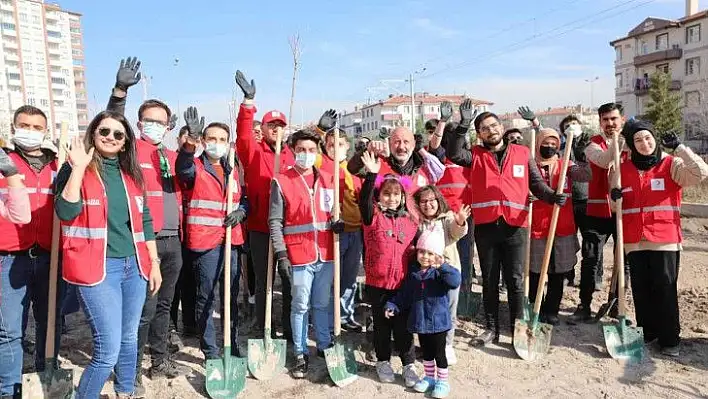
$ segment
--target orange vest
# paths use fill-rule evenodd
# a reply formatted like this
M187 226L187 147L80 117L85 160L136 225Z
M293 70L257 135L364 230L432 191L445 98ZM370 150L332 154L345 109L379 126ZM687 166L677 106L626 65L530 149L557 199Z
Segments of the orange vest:
M531 234L532 239L542 239L548 237L550 223L553 209L553 205L540 200L533 203ZM557 223L556 236L568 236L576 234L576 226L574 222L573 205L570 197L561 209ZM539 168L544 176L548 185L556 192L559 183L562 160L558 159L554 168L552 176L547 176L539 164ZM572 182L567 175L565 182L563 192L570 196L571 192Z
M474 146L472 165L470 169L470 180L474 193L471 203L475 224L493 223L501 217L511 226L527 227L529 180L528 166L529 162L529 148L511 143L508 147L504 162L500 171L495 154L481 146Z
M46 165L38 174L18 153L11 152L7 155L12 159L18 169L18 173L24 176L24 184L29 196L31 208L31 219L30 223L22 225L12 223L4 219L0 219L0 251L22 251L31 248L35 243L47 251L51 250L52 227L54 212L54 182L57 172L57 162L53 161ZM0 193L7 195L7 182L4 177L0 177Z
M639 243L643 238L650 242L661 243L682 243L680 212L682 189L671 177L672 156L666 156L656 165L640 175L639 171L629 159L621 163L621 176L623 188L622 211L622 220L625 243Z
M469 168L457 165L446 159L445 162L445 170L442 176L436 185L439 190L452 210L457 213L465 202L469 203L471 200L471 189L468 178L469 174Z
M62 272L64 280L73 284L87 286L97 285L104 280L106 273L107 219L107 198L104 185L94 170L87 169L82 182L81 193L83 204L81 213L74 220L61 221L62 247ZM149 277L152 265L143 230L144 191L136 185L132 178L121 172L122 178L127 196L130 224L132 228L133 238L140 273L145 280ZM51 223L47 229L51 231Z
M202 158L198 158L193 161L196 171L194 185L187 206L187 246L190 250L201 251L213 249L224 243L226 229L224 225L224 219L226 215L227 195L224 187L221 182L206 170ZM231 171L231 176L234 180L233 187L233 211L238 208L241 198L241 189L236 168ZM244 242L243 227L241 223L232 228L232 245L242 245Z
M276 179L284 199L283 229L284 241L287 248L287 253L292 266L304 266L318 261L327 262L333 262L333 234L330 227L330 219L334 201L333 177L322 170L318 170L319 175L315 182L314 190L308 187L304 177L293 167L280 173Z
M155 234L162 230L164 219L163 188L160 161L160 157L157 145L154 145L142 139L136 140L136 150L139 164L143 173L147 202L152 217ZM173 177L173 185L175 192L178 206L181 206L181 192L179 189L180 185L175 176L176 152L164 148L163 150L170 164L170 171ZM180 223L181 221L181 211L180 213Z

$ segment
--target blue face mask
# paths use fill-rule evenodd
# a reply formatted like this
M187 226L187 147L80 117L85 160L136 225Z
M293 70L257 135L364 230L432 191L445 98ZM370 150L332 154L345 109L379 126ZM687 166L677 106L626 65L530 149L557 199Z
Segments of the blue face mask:
M317 155L318 154L314 153L301 152L296 154L295 161L298 166L303 169L308 169L314 166L316 159Z
M143 137L153 144L158 144L162 142L164 135L166 131L166 127L156 122L144 122L142 125L142 133Z

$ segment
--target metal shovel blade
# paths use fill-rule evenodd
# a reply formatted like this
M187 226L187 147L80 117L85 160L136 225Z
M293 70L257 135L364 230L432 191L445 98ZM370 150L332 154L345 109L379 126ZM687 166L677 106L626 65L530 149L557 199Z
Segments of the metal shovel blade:
M206 389L211 399L229 399L234 398L245 388L246 366L245 359L231 356L231 347L224 347L224 355L222 359L217 359L207 360L206 367Z
M628 326L624 316L620 316L617 323L607 324L603 326L603 331L607 350L611 357L615 359L624 360L634 363L642 360L644 352L644 344L643 329L640 327L632 327Z
M325 349L325 358L329 374L334 383L339 387L343 387L350 384L358 378L357 371L357 364L352 350L339 342L336 342L332 347Z
M522 314L523 320L525 320L529 321L531 317L532 311L533 306L530 304L528 296L524 296L522 302Z
M458 316L473 318L475 317L480 307L482 302L481 293L470 291L462 291L462 289L459 293L457 312Z
M264 339L248 339L248 369L256 380L270 380L274 375L279 374L285 369L286 355L286 341L283 339L272 339L270 336L270 331L266 331Z
M513 342L514 348L519 357L527 361L534 361L543 357L549 352L552 331L553 327L549 324L538 322L538 317L537 315L528 320L517 319L515 322L514 337Z
M73 370L54 368L54 361L47 361L45 371L28 374L23 375L22 384L22 399L70 399L74 397Z

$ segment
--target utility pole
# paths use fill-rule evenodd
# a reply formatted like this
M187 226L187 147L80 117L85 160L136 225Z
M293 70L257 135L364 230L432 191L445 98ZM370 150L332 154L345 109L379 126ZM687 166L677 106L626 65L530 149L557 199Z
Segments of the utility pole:
M413 72L409 74L409 78L408 81L410 86L411 106L411 130L414 134L416 130L415 120L416 122L415 113L416 115L415 106L415 101L414 94L415 96L414 87L414 81L413 77L414 75L423 73L427 68L423 68Z
M584 81L590 84L590 109L592 112L592 110L594 106L594 82L598 80L599 80L599 76L595 76L594 78L586 79Z
M148 88L151 83L152 79L152 76L151 76L146 73L144 73L141 80L140 80L142 84L143 88L143 102L147 101L148 97Z

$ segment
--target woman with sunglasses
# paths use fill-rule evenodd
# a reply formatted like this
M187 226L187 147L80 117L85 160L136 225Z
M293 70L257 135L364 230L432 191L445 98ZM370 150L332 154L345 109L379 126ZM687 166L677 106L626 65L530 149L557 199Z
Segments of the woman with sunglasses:
M151 296L157 292L162 283L151 217L145 201L142 175L136 156L134 133L124 115L104 110L92 120L83 139L73 138L68 161L59 172L56 185L56 213L61 220L63 267L63 280L76 286L79 299L92 330L94 351L91 361L82 374L77 391L77 398L98 398L104 384L114 369L116 374L115 390L117 398L127 398L133 395L137 354L137 332L148 284Z

